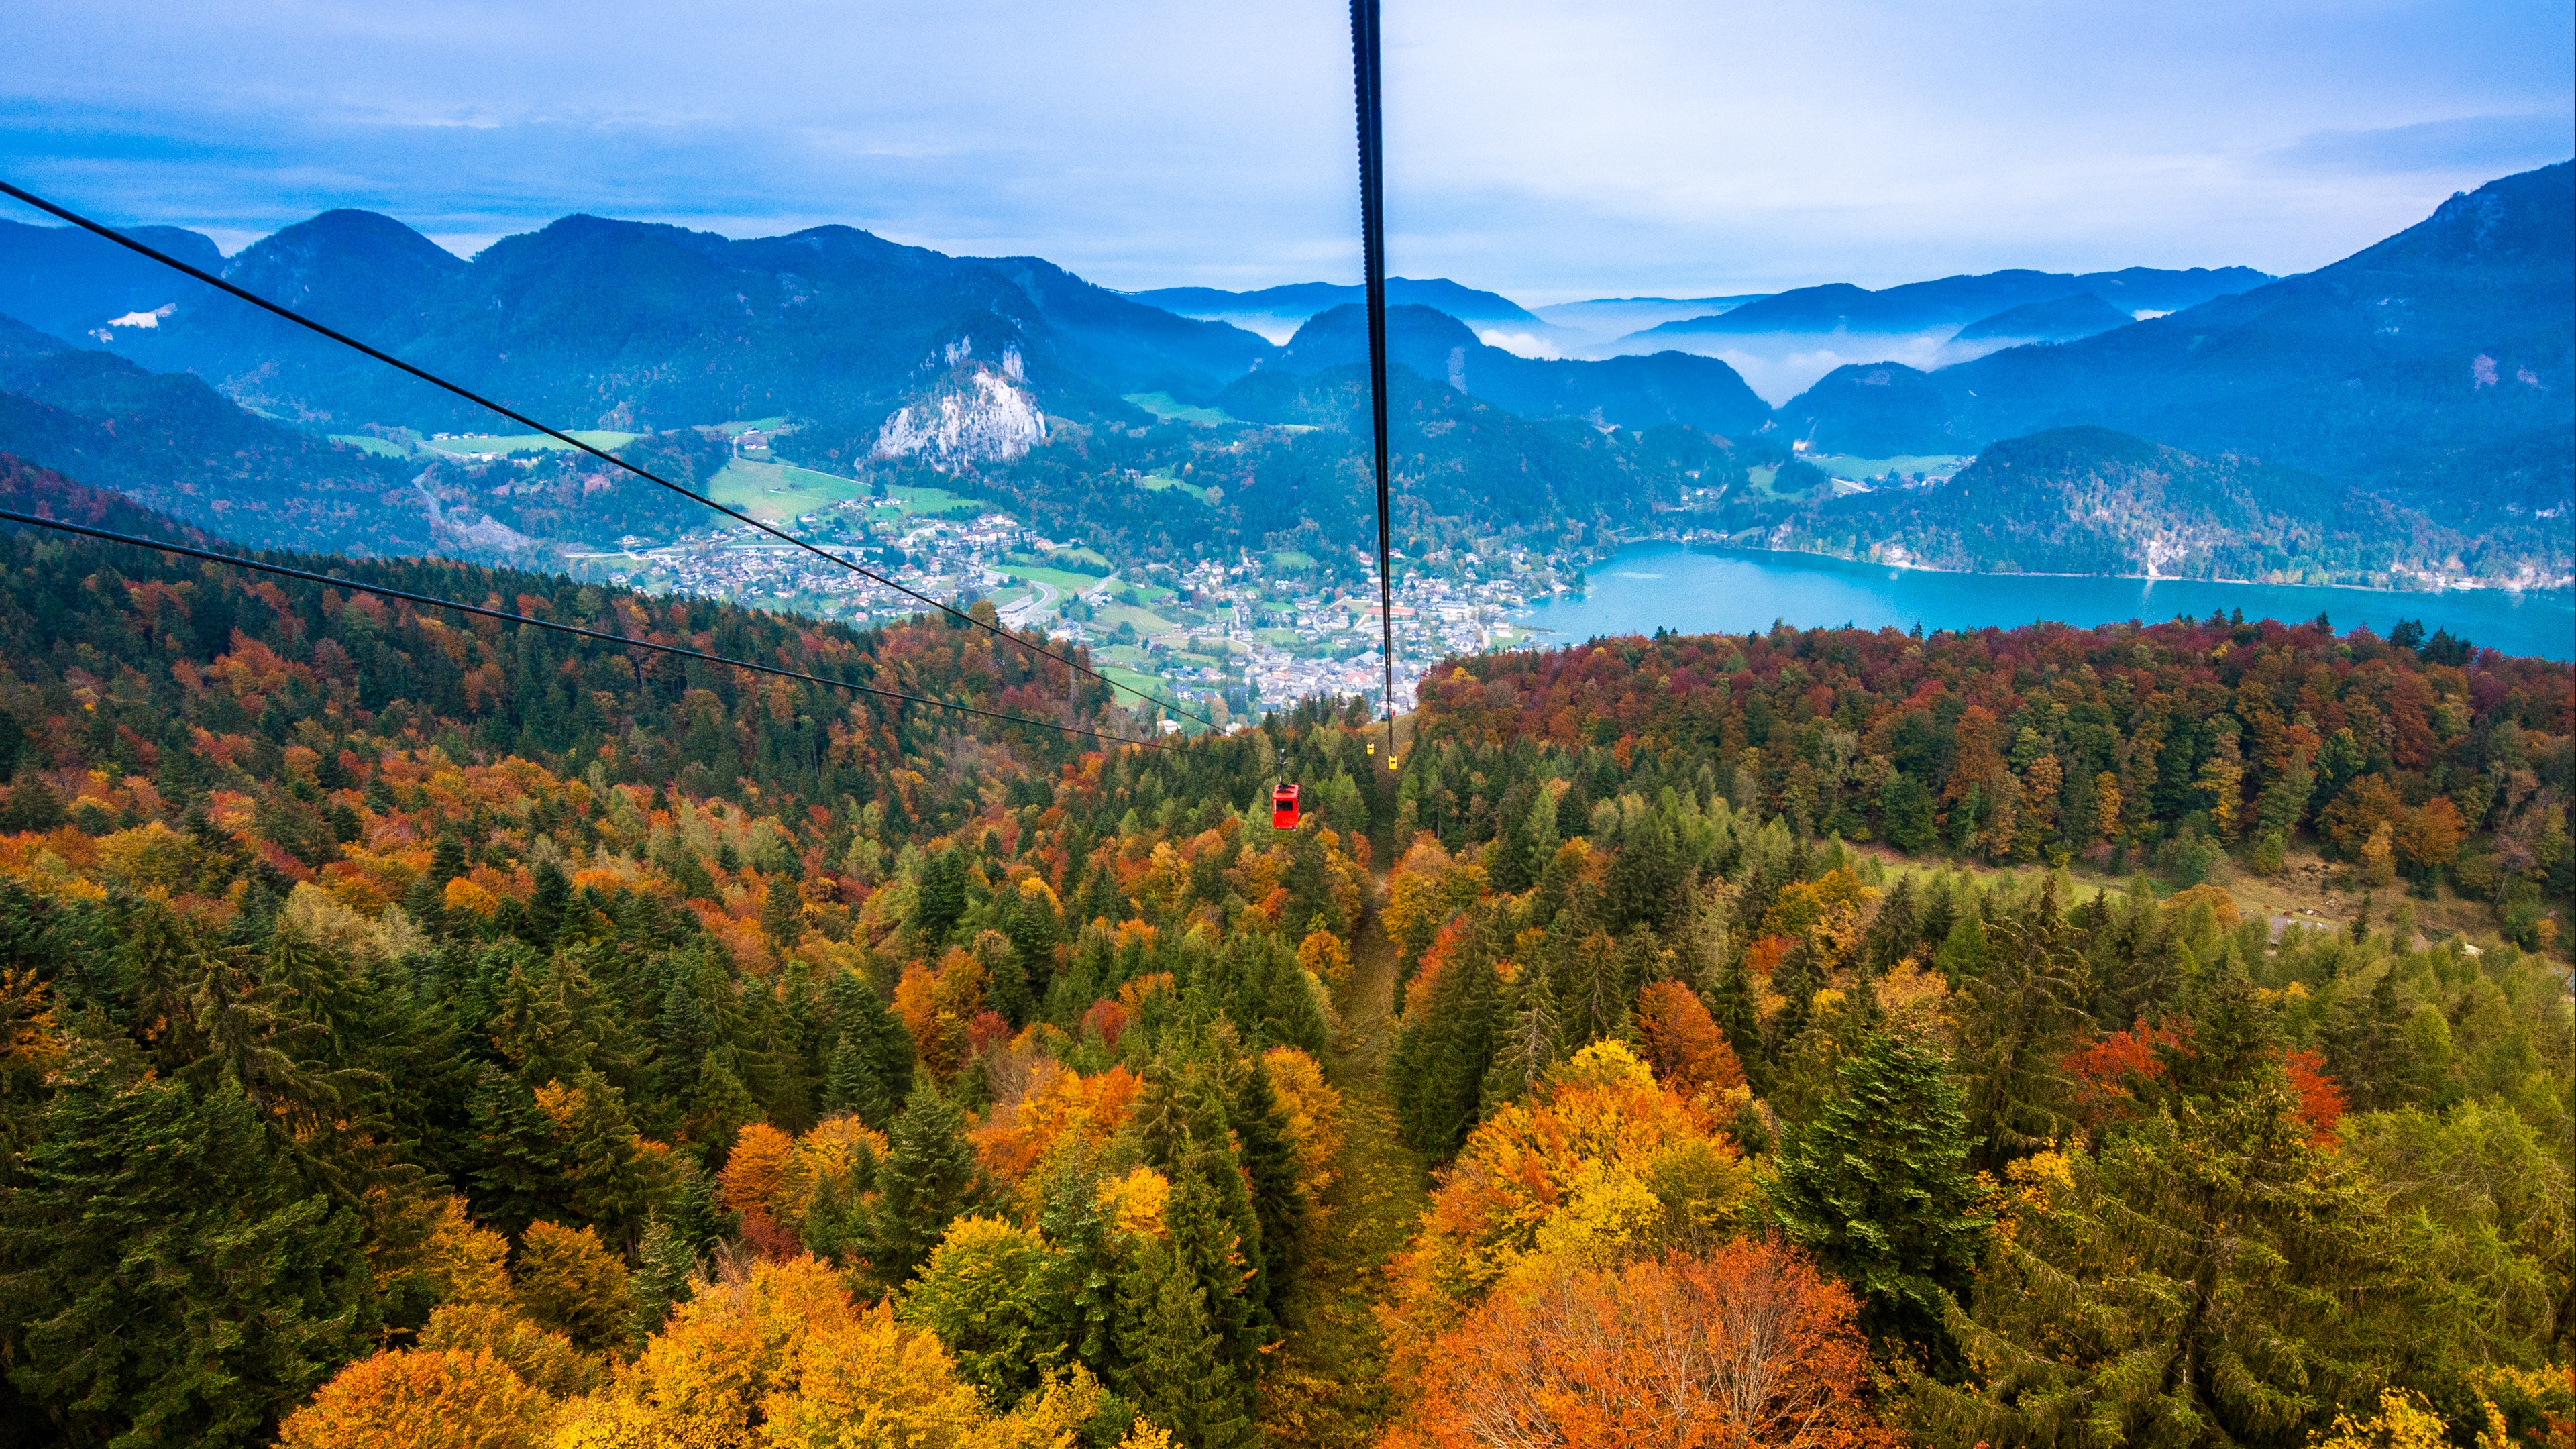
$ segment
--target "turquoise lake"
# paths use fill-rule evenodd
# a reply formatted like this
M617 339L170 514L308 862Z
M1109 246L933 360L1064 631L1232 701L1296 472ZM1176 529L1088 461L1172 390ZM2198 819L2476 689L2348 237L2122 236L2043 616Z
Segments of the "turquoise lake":
M2155 622L2241 609L2246 617L2305 621L2325 612L2338 633L2364 625L2383 636L2402 618L2508 653L2567 660L2576 657L2576 595L2560 591L2517 594L2500 590L2395 593L2369 590L2081 576L1973 575L1898 569L1798 555L1694 548L1668 542L1631 545L1588 571L1589 595L1542 601L1515 615L1516 622L1544 631L1537 644L1560 644L1602 635L1651 634L1658 626L1685 633L1759 631L1780 619L1794 626L1951 629L2017 626L2044 619L2083 627L2128 620Z

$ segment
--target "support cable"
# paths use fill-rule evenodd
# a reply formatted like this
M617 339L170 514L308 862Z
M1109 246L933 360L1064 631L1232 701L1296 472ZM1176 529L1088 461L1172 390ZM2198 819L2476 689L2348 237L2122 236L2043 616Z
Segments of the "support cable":
M1089 667L867 569L857 563L757 519L382 350L6 181L0 181L0 192L430 384L449 393L834 564L1107 685L1214 729L1213 722L1129 685L1122 684Z
M1162 743L1119 736L1063 723L1001 712L621 635L283 565L4 509L0 509L1 520L245 569L461 613L568 634L608 644L696 660L1012 724L1034 726L1112 743L1164 750Z
M1371 390L1378 571L1380 579L1383 677L1382 698L1389 768L1395 768L1389 467L1388 352L1384 244L1383 156L1380 20L1379 0L1351 0L1351 8Z

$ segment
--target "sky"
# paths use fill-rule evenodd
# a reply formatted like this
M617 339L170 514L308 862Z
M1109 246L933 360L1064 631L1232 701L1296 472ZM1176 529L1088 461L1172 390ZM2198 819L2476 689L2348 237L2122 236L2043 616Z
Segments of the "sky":
M709 5L656 0L355 4L297 0L0 0L0 175L114 222L192 226L230 250L330 206L394 215L461 254L574 211L669 222L740 237L840 222L955 254L1041 254L1107 286L1254 286L1359 276L1346 9L1325 2L1102 0L1077 6L967 0ZM1455 278L1535 305L1590 296L1717 296L1842 280L1875 287L1961 272L2249 265L2280 274L2318 267L2422 219L2445 195L2576 153L2576 9L2563 0L1999 2L1388 0L1385 11L1390 270Z

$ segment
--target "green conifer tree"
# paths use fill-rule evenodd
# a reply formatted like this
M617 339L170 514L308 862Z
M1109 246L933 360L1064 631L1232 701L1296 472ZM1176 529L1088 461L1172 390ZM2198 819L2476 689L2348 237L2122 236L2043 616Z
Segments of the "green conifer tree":
M1229 1115L1239 1146L1239 1154L1259 1232L1264 1299L1271 1324L1281 1324L1301 1271L1306 1205L1298 1180L1296 1160L1266 1065L1257 1056L1245 1075Z
M637 1249L639 1264L631 1279L630 1290L633 1311L627 1325L628 1340L639 1345L663 1328L673 1308L690 1297L690 1281L700 1267L696 1250L670 1222L657 1214L647 1221Z
M553 1120L542 1110L529 1086L488 1064L478 1076L469 1101L472 1169L467 1190L477 1216L509 1235L516 1235L538 1217L570 1217L562 1171L562 1150Z
M1944 1442L2041 1443L2086 1439L2146 1446L2314 1442L2340 1405L2367 1401L2392 1371L2424 1381L2427 1367L2456 1350L2425 1333L2440 1316L2409 1296L2387 1205L2341 1154L2313 1146L2277 1057L2269 1012L2237 966L2220 965L2196 993L2193 1043L2165 1049L2166 1070L2145 1114L2110 1131L2098 1155L2068 1153L2063 1175L2042 1180L1979 1280L1961 1335L1981 1372L1965 1382L1918 1376L1909 1395L1922 1425Z
M1489 1116L1504 1103L1524 1098L1561 1054L1561 1034L1555 995L1548 972L1540 965L1523 965L1513 986L1509 1012L1496 1035L1493 1056L1480 1094L1479 1117Z
M270 1441L277 1422L337 1366L366 1351L371 1328L371 1284L356 1213L304 1192L251 1104L232 1088L209 1091L142 1074L101 1048L75 1047L43 1116L42 1133L0 1203L0 1328L12 1345L11 1383L53 1410L59 1442L153 1446L243 1446Z
M770 877L765 888L760 915L762 930L783 950L794 945L803 933L802 899L795 879L790 874L780 873Z
M1786 1234L1852 1283L1864 1301L1864 1320L1880 1335L1937 1347L1952 1294L1963 1289L1989 1234L1989 1219L1980 1213L1960 1088L1938 1046L1906 1035L1876 1031L1841 1065L1838 1090L1811 1120L1789 1132L1769 1194L1772 1214Z
M1231 1258L1218 1211L1201 1179L1186 1174L1166 1201L1167 1237L1146 1242L1120 1286L1120 1322L1125 1374L1118 1387L1149 1420L1168 1429L1189 1449L1231 1449L1256 1442L1244 1369L1232 1360L1221 1313L1213 1310L1206 1266Z
M908 1281L930 1254L951 1221L975 1209L980 1193L980 1176L972 1148L965 1139L965 1115L933 1085L917 1087L892 1126L887 1153L876 1174L880 1196L870 1234L870 1256L877 1278L890 1288Z

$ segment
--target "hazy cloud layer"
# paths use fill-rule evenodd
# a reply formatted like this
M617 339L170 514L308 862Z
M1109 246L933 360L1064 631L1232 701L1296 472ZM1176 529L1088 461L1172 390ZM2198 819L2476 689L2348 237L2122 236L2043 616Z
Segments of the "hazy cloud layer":
M1111 286L1257 285L1356 275L1346 15L1328 4L671 4L182 5L172 0L0 1L0 168L119 219L192 225L232 247L333 204L384 210L463 251L574 210L667 221L744 236L839 221L957 253L1041 253ZM1961 271L2246 264L2281 273L2320 265L2419 218L2448 191L2569 155L2576 32L2565 3L2019 3L1475 4L1395 0L1388 7L1391 264L1407 276L1449 275L1535 303L1607 294L1708 295L1845 279L1876 286Z

